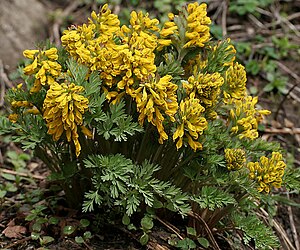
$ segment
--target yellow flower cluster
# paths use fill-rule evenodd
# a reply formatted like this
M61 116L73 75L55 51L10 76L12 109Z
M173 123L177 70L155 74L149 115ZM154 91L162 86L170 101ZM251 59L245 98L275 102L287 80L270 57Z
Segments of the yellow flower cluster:
M72 30L65 31L61 39L63 45L67 50L77 61L90 67L91 71L99 71L101 79L108 88L104 87L109 99L117 98L119 92L125 89L127 94L133 95L134 90L132 86L135 82L148 81L149 78L154 78L156 70L154 62L155 56L154 51L157 47L158 39L154 32L159 31L158 25L159 21L156 19L150 19L148 15L141 12L137 13L134 10L131 14L130 27L125 26L120 27L120 22L117 16L111 13L106 3L97 16L93 11L88 25L79 26Z
M230 66L226 72L226 86L228 87L224 92L224 97L226 98L230 98L241 99L245 96L246 92L246 80L247 82L245 67L237 62L231 66Z
M176 114L178 107L176 92L177 88L177 85L171 82L172 77L170 75L166 75L157 81L151 81L150 83L140 84L140 86L135 92L135 98L137 105L137 109L140 114L138 119L141 125L143 124L146 117L154 126L156 126L160 136L158 142L162 144L164 140L168 139L168 136L164 130L163 124L164 118L165 113L170 119L173 123L175 120L174 115Z
M250 178L257 181L259 185L258 190L260 192L264 191L268 193L270 192L272 186L277 188L281 188L282 179L286 165L282 159L282 155L278 152L272 152L272 155L270 159L264 156L260 157L260 162L248 162L247 166L250 172L250 175L249 173Z
M79 137L78 132L77 126L81 126L82 132L89 137L92 136L91 132L85 127L83 125L83 115L88 108L88 99L79 94L85 89L81 86L77 86L73 83L69 84L63 83L62 85L55 82L51 86L47 93L46 97L44 101L44 109L43 116L46 121L48 129L48 134L52 135L54 141L58 141L65 130L68 143L73 140L75 147L76 156L80 155L81 147L78 138Z
M212 110L216 104L218 100L218 98L221 92L220 88L223 84L224 82L224 78L220 75L221 74L217 72L211 74L207 73L203 74L203 73L194 74L188 78L188 82L183 84L183 86L186 90L188 94L193 93L195 93L195 97L199 99L202 106L203 105L204 106L207 112L208 117L212 119L216 118L217 114Z
M126 71L122 79L118 84L118 88L121 89L126 88L127 93L132 94L133 89L131 88L135 80L139 82L146 82L150 80L148 79L154 78L156 70L156 66L154 62L155 56L154 51L157 47L158 43L158 39L155 32L159 31L158 25L159 21L156 19L150 19L148 15L141 12L137 13L134 11L131 13L130 26L128 27L124 25L121 29L121 35L122 41L128 48L129 52L126 59L127 62L125 67Z
M245 164L246 162L246 154L244 150L242 149L233 149L227 148L224 150L225 154L225 158L227 165L228 170L232 171L241 169Z
M258 97L245 96L244 98L239 100L237 99L230 99L228 103L230 105L234 108L230 110L230 115L229 120L232 124L231 132L239 135L240 139L244 138L248 138L252 140L258 138L258 124L263 120L263 116L272 113L268 110L259 110L255 107L258 101Z
M180 102L179 117L179 124L173 136L174 141L178 140L176 144L177 149L181 148L183 143L183 137L186 137L191 148L195 151L202 148L202 144L196 140L199 138L199 137L207 127L207 122L203 115L205 108L200 104L200 100L195 97L195 93L191 93L189 97L184 100Z
M34 73L35 79L34 86L30 89L30 93L37 92L41 89L42 85L50 85L55 82L55 78L59 76L61 71L61 65L57 62L58 56L56 48L51 48L45 51L33 50L24 50L23 55L27 58L34 61L23 69L24 74L29 75L33 75Z
M211 24L211 21L209 17L207 17L207 10L206 12L207 5L204 3L200 4L200 6L198 2L193 3L190 3L187 8L188 13L187 20L187 27L185 35L188 41L184 44L184 48L195 46L200 47L204 47L204 44L209 40L210 36L209 30L209 26L207 26Z
M115 34L119 32L120 28L119 29L120 22L117 15L111 13L111 11L106 3L102 8L98 15L94 12L92 12L91 17L88 24L83 24L82 26L72 27L68 30L65 30L61 38L62 44L65 47L72 57L80 63L90 66L94 65L97 58L99 54L99 50L103 48L110 47L113 45L112 40L114 38Z

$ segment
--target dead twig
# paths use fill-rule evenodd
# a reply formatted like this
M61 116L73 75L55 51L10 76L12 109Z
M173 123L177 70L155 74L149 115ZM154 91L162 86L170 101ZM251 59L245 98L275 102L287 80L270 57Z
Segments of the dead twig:
M300 128L267 128L263 131L266 133L277 134L289 134L293 135L300 134Z
M227 35L227 13L228 7L227 2L226 0L222 2L223 9L222 14L222 33L224 37Z
M177 228L169 223L164 221L158 217L156 216L155 218L162 224L165 226L171 231L177 235L179 239L183 240L184 238L180 235L179 231L180 232Z
M158 243L153 241L152 242L151 238L147 244L147 246L149 249L158 250L169 250L169 248L165 246L163 246L159 244Z
M31 236L27 237L26 237L22 239L16 241L7 246L5 246L5 249L10 249L14 247L27 241L31 240Z
M75 0L70 2L72 3L66 7L63 11L63 12L59 14L59 16L55 21L52 27L53 37L53 39L56 45L58 46L61 44L60 37L60 28L65 18L73 12L79 5L80 4L79 1Z
M266 28L264 24L259 21L253 14L248 14L249 19L259 28L264 29Z
M286 100L289 95L292 97L294 97L300 100L297 96L293 95L292 92L298 85L299 82L300 84L300 78L297 74L293 72L286 66L282 63L278 61L276 61L277 65L284 71L292 76L296 81L296 82L288 91L284 96L284 97L279 104L277 109L275 113L275 119L277 119L279 112L279 111L282 107L283 104Z
M291 206L288 206L288 212L289 216L290 224L291 229L293 238L295 243L296 250L300 250L300 245L298 236L297 231L294 220L292 208ZM290 199L289 193L286 194L288 199Z
M0 107L2 107L4 103L4 98L6 87L8 88L12 88L13 86L4 70L4 66L2 61L0 58Z
M29 174L30 173L26 174L28 173L17 172L12 170L1 168L0 167L0 172L14 175L19 175L19 176L32 178L40 180L44 180L45 178L45 177L37 175Z
M294 72L291 70L286 66L282 63L278 61L276 61L276 64L284 71L289 74L299 83L300 83L300 76L299 76Z
M282 243L284 244L286 248L284 249L295 250L296 250L285 231L282 227L281 224L274 219L272 219L272 224L276 231L277 231L277 235L284 241ZM259 216L263 217L263 218L267 223L268 221L269 216L268 214L263 208L260 208L261 214L258 213Z
M198 221L203 225L206 232L214 248L214 249L219 250L221 250L216 241L210 229L207 224L202 218L202 217L195 213L191 211L187 214L192 217Z

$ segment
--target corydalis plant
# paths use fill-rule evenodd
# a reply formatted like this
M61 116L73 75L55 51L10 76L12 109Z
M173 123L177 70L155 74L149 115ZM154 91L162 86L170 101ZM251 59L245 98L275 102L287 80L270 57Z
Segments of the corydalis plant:
M169 13L169 20L160 26L159 20L150 18L148 14L131 12L130 25L121 27L117 15L112 14L106 4L97 15L94 11L86 24L74 26L63 32L61 49L50 46L36 50L26 50L23 55L30 60L23 70L25 84L10 90L6 97L12 105L12 112L7 119L1 118L2 133L13 131L15 140L22 143L27 148L33 149L52 171L52 177L60 181L71 206L83 205L83 211L93 211L95 206L117 208L128 217L140 209L145 212L149 208L166 208L186 216L192 209L210 229L226 223L237 229L242 229L246 236L250 224L236 225L245 214L257 215L245 201L255 204L270 191L281 186L285 165L277 145L264 142L259 138L258 125L270 111L257 108L258 98L247 95L245 68L235 60L236 50L229 40L213 41L209 32L210 19L206 12L206 4L190 3L177 15ZM258 245L265 247L276 246L276 241L271 237L267 244L255 236L252 229L251 236ZM205 232L194 222L198 232L204 236L212 232ZM266 158L273 151L271 158Z

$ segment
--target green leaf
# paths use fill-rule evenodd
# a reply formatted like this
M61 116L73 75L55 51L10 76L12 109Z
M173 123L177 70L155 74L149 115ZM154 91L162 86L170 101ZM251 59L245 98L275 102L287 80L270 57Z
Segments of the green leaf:
M35 214L30 214L26 216L25 219L27 221L31 221L35 219L36 219L37 215Z
M255 60L251 60L247 62L246 67L246 71L252 74L252 75L256 75L258 74L260 70L260 66L258 62Z
M158 209L163 207L163 203L160 201L156 199L155 199L153 203L153 208L154 208Z
M123 225L127 225L126 226L130 224L130 217L126 214L124 214L122 218L122 221Z
M178 241L177 245L175 246L179 248L180 248L184 250L187 250L196 248L196 245L194 241L189 238L185 238L185 239Z
M34 240L38 240L40 236L40 233L36 232L32 232L31 235L31 239Z
M34 223L32 227L33 231L38 232L40 232L42 227L42 224L35 222L37 223Z
M50 225L51 224L56 225L59 223L59 219L55 217L50 217L48 221Z
M188 227L187 228L187 234L189 235L196 236L197 234L196 230L194 229L196 228Z
M10 174L6 173L1 173L1 176L5 179L11 181L15 181L16 179L15 175Z
M84 232L84 236L83 234L84 239L89 239L93 236L92 235L90 231L88 231Z
M7 193L8 192L4 190L0 190L0 199L5 197L5 196Z
M153 225L153 219L151 217L147 216L146 216L144 217L143 217L141 221L141 225L144 231L146 231L152 229Z
M268 83L263 89L263 91L267 92L271 92L274 88L273 84L272 83Z
M149 240L149 235L145 233L141 236L141 237L139 241L140 241L141 245L143 245L143 246L147 244Z
M84 243L84 241L83 237L79 236L76 236L75 239L76 243L80 244Z
M79 64L72 58L67 61L68 68L71 73L74 80L77 86L78 85L83 85L83 83L85 79L88 72L88 68L85 66L81 64Z
M216 187L210 186L203 186L199 195L200 196L196 196L192 197L192 200L199 204L200 208L207 208L212 211L216 209L216 208L220 208L230 204L236 204L236 200L234 199L232 195Z
M40 239L40 243L41 245L45 245L50 243L54 241L54 238L50 236L42 236Z
M36 223L42 224L48 222L48 220L49 219L40 217L36 219Z
M300 208L300 203L297 203L292 200L282 196L278 195L276 195L272 196L273 199L283 204L290 206L292 206Z
M66 226L63 228L63 234L66 235L70 235L77 229L73 226L70 225Z
M31 158L31 156L30 155L25 153L22 153L18 155L18 158L21 160L25 161L29 161Z
M90 221L86 219L81 219L80 222L81 226L84 227L88 227L90 225Z
M205 248L208 248L210 245L209 241L205 238L204 237L200 237L197 239L200 244L201 245Z
M5 187L6 191L11 192L16 192L18 190L16 186L12 183L11 182L7 182L5 185Z
M128 230L132 231L133 230L137 230L137 227L133 224L132 223L128 225L127 228Z

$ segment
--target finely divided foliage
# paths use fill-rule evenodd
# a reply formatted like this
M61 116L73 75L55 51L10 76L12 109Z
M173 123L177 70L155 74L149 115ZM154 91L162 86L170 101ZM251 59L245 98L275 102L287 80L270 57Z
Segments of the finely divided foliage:
M244 67L236 61L236 51L230 40L214 41L209 34L211 20L207 15L205 3L200 4L196 2L183 7L178 15L169 13L169 20L162 24L141 12L132 11L129 25L121 27L117 16L105 4L97 15L94 11L86 24L71 27L63 32L61 49L53 46L24 51L24 55L30 61L23 69L24 84L20 84L7 93L7 99L11 104L11 112L7 118L0 117L0 134L13 133L14 140L35 151L46 164L61 183L70 206L82 206L83 212L91 212L103 207L130 217L135 213L146 213L147 218L158 216L164 208L185 216L196 212L210 229L223 227L225 222L232 225L232 229L244 231L244 241L247 245L252 238L261 249L276 246L276 240L267 229L257 232L264 226L260 221L254 228L241 217L248 213L251 222L257 215L251 206L245 206L245 200L253 204L260 202L264 207L263 198L274 188L280 188L286 166L279 146L260 140L258 129L260 122L271 112L257 108L258 98L249 95L246 88L246 75ZM149 228L144 230L143 239L148 239ZM265 244L260 240L266 236ZM207 235L199 229L199 234Z

